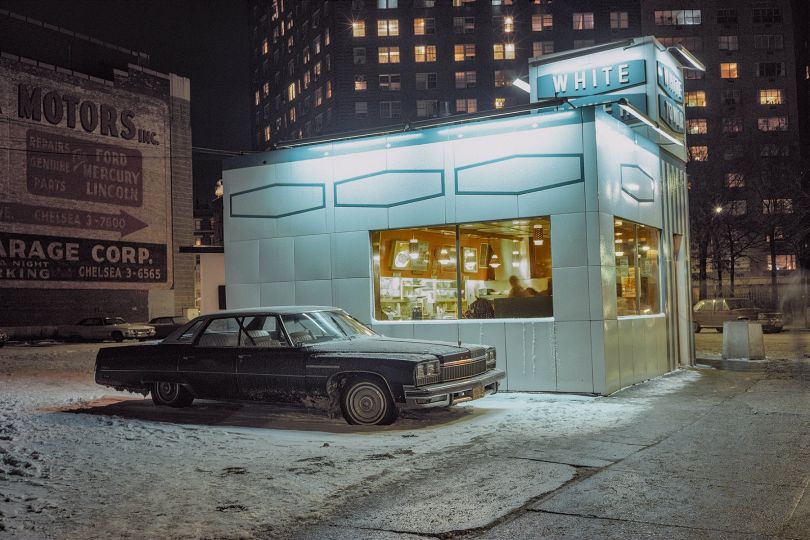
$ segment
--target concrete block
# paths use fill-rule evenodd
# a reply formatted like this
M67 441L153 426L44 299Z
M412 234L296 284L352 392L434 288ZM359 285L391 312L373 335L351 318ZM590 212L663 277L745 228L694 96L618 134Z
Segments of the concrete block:
M724 359L739 359L760 360L765 358L765 352L763 334L761 325L747 321L725 321L723 324L723 344L722 355Z

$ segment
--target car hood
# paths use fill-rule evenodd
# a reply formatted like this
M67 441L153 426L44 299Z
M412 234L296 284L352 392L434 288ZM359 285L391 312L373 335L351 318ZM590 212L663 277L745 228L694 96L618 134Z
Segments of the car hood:
M309 344L305 345L310 351L322 353L347 353L372 355L377 354L394 355L398 354L421 355L432 355L444 360L456 359L469 355L476 356L483 353L485 347L480 345L464 344L460 346L454 343L411 339L388 338L383 336L359 337L351 339Z

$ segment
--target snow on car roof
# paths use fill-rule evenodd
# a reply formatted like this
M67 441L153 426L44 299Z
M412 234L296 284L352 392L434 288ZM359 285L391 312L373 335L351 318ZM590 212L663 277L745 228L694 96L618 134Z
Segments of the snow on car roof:
M214 317L234 315L245 315L265 313L284 314L292 314L317 311L331 311L340 310L340 308L329 306L268 306L264 307L246 308L221 311L205 315L208 317Z

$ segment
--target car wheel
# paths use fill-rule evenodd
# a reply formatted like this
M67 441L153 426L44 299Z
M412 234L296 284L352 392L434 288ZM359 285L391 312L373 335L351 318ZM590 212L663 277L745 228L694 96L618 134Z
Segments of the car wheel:
M118 342L122 342L124 341L124 337L123 333L119 331L116 331L111 334L111 338L115 341Z
M159 406L182 407L190 405L194 399L190 392L180 385L176 383L162 382L157 382L152 385L151 396L154 404Z
M356 425L389 425L396 419L397 413L395 405L388 389L374 378L360 378L351 380L346 384L341 395L341 409L344 417L349 424Z

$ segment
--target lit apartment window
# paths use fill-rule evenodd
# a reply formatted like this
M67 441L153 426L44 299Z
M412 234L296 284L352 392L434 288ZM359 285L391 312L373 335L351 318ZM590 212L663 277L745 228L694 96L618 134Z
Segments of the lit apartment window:
M783 104L783 95L781 89L759 89L759 101L761 105L778 105Z
M264 97L265 96L269 95L269 82L265 82L262 87Z
M399 47L378 47L378 62L381 64L396 63L400 63L400 54Z
M786 75L784 62L762 62L757 64L757 76L762 77L767 77L772 78Z
M475 58L476 53L475 44L455 44L454 47L454 61L458 62L473 59Z
M331 35L330 30L327 26L324 31L324 42L326 46L330 45L331 43ZM313 28L315 27L314 25Z
M397 91L401 89L401 78L400 74L379 74L379 89L382 91Z
M508 33L514 32L514 18L511 16L505 16L507 17L503 17L503 32Z
M455 87L458 89L468 88L472 88L476 86L477 80L477 75L475 71L463 71L459 72L455 72Z
M363 47L355 47L353 50L353 59L355 65L361 65L366 63L366 49Z
M435 18L414 18L414 35L431 35L435 33Z
M793 213L792 204L792 199L786 198L784 199L769 199L763 200L763 214L788 214Z
M378 9L394 9L398 7L398 0L377 0L377 5Z
M321 87L317 87L314 91L314 103L315 107L320 107L323 103L323 92Z
M738 78L738 63L720 63L720 72L721 78L726 79L734 79Z
M625 29L629 28L629 16L628 12L624 11L611 11L610 14L610 23L611 29Z
M494 104L495 109L501 109L505 107L506 103L506 98L500 97L495 99Z
M654 16L655 24L666 26L677 26L698 25L702 24L702 13L700 9L683 9L679 10L654 10Z
M717 10L717 20L718 24L737 24L738 20L738 16L736 8L723 8Z
M754 34L754 43L755 49L766 50L780 50L784 48L784 40L783 35L777 34L772 35L764 34Z
M722 119L722 129L723 133L728 134L732 134L741 133L743 130L743 123L742 118L736 117L728 117Z
M706 107L706 96L705 91L685 91L685 102L687 107Z
M416 100L416 117L428 118L435 117L438 115L438 100Z
M380 101L380 118L386 119L399 118L401 117L401 101Z
M476 0L452 0L452 6L455 7L466 7L466 6L474 4Z
M255 105L259 105L260 101L260 91L257 90L255 93Z
M729 188L741 188L745 187L745 178L743 174L734 172L736 173L725 173L725 186Z
M289 111L289 121L291 124L296 122L297 118L297 112L295 107L292 107Z
M313 54L316 54L314 55L320 54L321 50L321 36L319 35L313 39L312 46Z
M288 101L293 101L296 97L296 88L295 83L292 83L288 86L287 91L287 95Z
M515 58L515 43L497 43L493 45L493 58L496 60L511 60Z
M390 19L386 20L377 20L377 28L378 36L383 37L392 37L399 36L399 24L397 19Z
M437 86L437 73L416 73L415 78L415 86L417 90L424 90L435 89Z
M765 23L769 24L774 23L782 23L782 16L780 8L770 7L754 7L752 11L752 22L757 23Z
M268 142L270 140L271 136L271 130L270 126L266 126L264 129L264 138L265 142Z
M795 254L777 254L775 258L776 266L777 271L781 271L796 270L797 266L796 258ZM772 262L769 256L767 264L767 270L770 271L772 270Z
M328 99L332 98L332 88L331 81L327 81L326 84L326 98Z
M269 41L265 38L262 42L261 51L262 49L262 54L265 55L269 54Z
M368 102L364 101L355 102L355 117L360 118L366 118L368 113Z
M787 131L788 127L788 118L785 116L776 116L772 117L762 117L757 119L757 126L759 131L768 132Z
M475 32L475 17L453 17L453 30L454 34L471 34Z
M735 51L739 49L738 36L734 35L727 36L718 36L718 44L719 50L731 51Z
M594 16L593 12L577 12L573 14L573 30L592 30L594 27Z
M415 62L419 63L430 62L436 62L436 45L416 45L414 49Z
M456 113L472 113L477 112L477 99L473 98L461 98L456 100Z
M495 87L505 87L509 85L510 81L509 77L507 72L503 70L496 70L494 73L494 77Z
M309 63L311 59L310 50L309 46L305 46L302 51L302 61L305 65Z
M688 119L687 122L687 132L692 135L707 134L708 129L707 126L707 119Z
M357 74L359 75L355 75L354 87L355 91L365 91L367 88L367 81L365 75Z
M550 30L553 28L553 16L550 14L533 14L531 20L532 26L532 30L537 32L541 31Z
M310 86L311 82L311 74L309 70L305 70L304 74L303 75L303 85L304 89L306 89Z
M532 57L540 57L544 55L554 53L554 41L541 41L539 42L532 42Z
M708 161L708 146L690 146L688 150L689 156L689 161Z
M365 20L359 20L351 22L352 28L352 33L353 37L365 37L366 33Z

